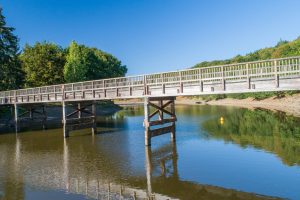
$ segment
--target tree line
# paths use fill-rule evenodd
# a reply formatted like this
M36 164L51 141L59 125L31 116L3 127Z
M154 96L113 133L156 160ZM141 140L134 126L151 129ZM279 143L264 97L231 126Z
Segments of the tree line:
M203 62L196 64L193 68L213 66L245 62L249 62L253 61L271 59L276 58L280 58L294 56L300 56L300 36L296 40L290 41L281 40L273 47L263 48L243 56L242 55L238 55L230 59L222 60L216 60L208 62ZM276 96L280 98L291 94L298 93L298 91L289 91L285 92L263 92L232 94L210 95L203 96L202 99L208 101L216 99L221 99L229 97L232 98L242 99L246 98L251 97L257 100L259 100L271 97Z
M14 33L15 28L7 26L2 12L2 8L0 6L0 91L4 90L15 89L26 87L37 87L47 85L59 84L67 82L74 82L117 77L126 75L127 67L121 63L122 62L112 55L96 48L87 47L74 41L66 48L50 42L37 42L33 45L26 44L24 48L20 51L19 46L19 39Z
M271 59L276 58L280 58L294 56L299 56L300 54L300 37L298 37L298 38L292 41L281 40L273 47L263 48L247 54L243 56L242 55L238 55L230 59L222 60L216 60L208 62L207 61L199 63L194 66L194 68L201 67L205 67L212 66L229 64L245 62L249 62L253 61Z

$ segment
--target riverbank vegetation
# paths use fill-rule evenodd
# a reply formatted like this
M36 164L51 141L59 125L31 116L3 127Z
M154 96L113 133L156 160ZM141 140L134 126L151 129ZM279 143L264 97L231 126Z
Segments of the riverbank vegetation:
M296 40L290 41L281 40L273 47L263 48L243 56L242 55L238 55L230 59L222 60L216 60L208 62L202 62L197 64L192 68L198 68L212 66L229 64L245 62L249 62L253 61L271 59L276 58L280 58L294 56L300 56L300 36ZM250 97L259 100L267 98L274 96L279 97L283 97L287 95L295 94L295 90L294 92L270 92L248 93L237 94L215 95L210 95L204 96L201 98L208 101L213 100L222 99L227 97L232 98L242 99Z

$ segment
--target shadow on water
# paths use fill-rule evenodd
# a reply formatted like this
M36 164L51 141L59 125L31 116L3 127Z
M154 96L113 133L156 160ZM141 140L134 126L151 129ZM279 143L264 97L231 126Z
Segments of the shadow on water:
M179 119L178 126L178 143L172 143L163 136L155 141L153 146L149 148L144 146L144 134L142 125L143 111L142 107L129 107L113 115L97 118L97 127L100 133L94 136L88 135L71 137L67 139L62 139L62 132L60 128L42 131L26 131L21 134L6 134L0 135L0 198L7 199L39 199L54 196L58 199L80 199L84 196L93 199L142 199L146 198L161 199L269 199L273 198L233 189L196 182L182 177L183 171L189 171L190 166L186 166L179 162L183 153L180 149L189 134L200 134L202 139L214 139L233 142L245 148L250 145L256 148L262 148L278 155L289 165L299 164L296 154L299 153L299 125L296 126L297 120L280 114L275 114L262 110L252 111L218 107L180 107L176 108ZM224 123L220 124L219 119L223 115ZM186 126L188 126L191 133L185 133ZM191 128L191 123L198 122ZM186 124L180 127L180 123ZM200 133L200 129L206 130Z

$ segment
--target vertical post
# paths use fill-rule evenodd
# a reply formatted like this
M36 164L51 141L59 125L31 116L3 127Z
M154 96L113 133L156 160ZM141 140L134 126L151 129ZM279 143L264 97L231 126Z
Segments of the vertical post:
M251 89L251 80L249 72L249 65L247 62L246 67L246 71L247 79L247 83L248 89Z
M175 134L176 130L176 126L175 122L172 122L172 127L171 136L171 140L173 143L176 139L176 132ZM171 108L171 110L172 116L170 117L174 118L176 117L175 112L175 101L173 98L171 105L170 104Z
M106 92L106 84L104 79L103 81L103 89L104 97L105 99L107 95Z
M145 147L146 166L146 170L147 186L147 193L149 197L151 196L152 192L152 180L151 182L152 176L152 156L151 147Z
M275 80L275 84L276 88L279 88L280 84L279 83L279 78L277 66L277 60L275 60L274 63L274 68Z
M163 82L162 87L162 93L165 94L165 84Z
M45 109L45 105L43 103L42 107L43 121L43 129L47 129L46 120L47 122L47 113Z
M18 102L17 95L16 91L14 91L14 102L17 103Z
M130 85L129 89L129 93L131 97L132 95L132 87Z
M182 72L181 71L179 72L180 78L180 93L183 93L183 89L182 76Z
M14 106L14 112L15 122L17 125L18 121L18 115L19 117L18 110L18 104L15 103Z
M41 88L39 88L40 100L41 101L42 101L42 97Z
M67 128L66 112L66 106L65 101L62 101L62 113L63 117L62 115L63 121L62 119L63 125L64 138L70 137L69 136L69 132Z
M96 101L93 101L92 106L93 121L93 125L92 130L93 137L97 132L97 125L96 122L97 124L96 116L97 118L96 107Z
M221 66L221 71L222 75L221 73L222 77L222 87L225 92L226 88L225 77L224 66Z
M81 108L81 103L79 101L78 105L77 110L78 108L78 118L80 119L82 115Z
M203 86L202 75L201 68L199 68L199 81L200 87L200 91L203 92Z
M56 87L54 86L53 85L54 89L53 88L54 92L54 99L56 102L57 98Z
M29 106L29 117L32 121L33 117L33 108L30 104Z
M144 90L144 95L148 95L148 89L146 81L148 81L146 79L146 75L143 76Z
M173 171L173 176L174 178L178 178L178 167L177 165L178 161L178 157L176 144L174 141L172 144L172 155L173 153L172 157Z
M145 135L145 144L146 146L150 146L151 144L151 139L149 123L149 99L146 97L144 101L144 119Z
M92 83L92 89L93 99L95 99L95 88L94 90L95 86L94 81Z

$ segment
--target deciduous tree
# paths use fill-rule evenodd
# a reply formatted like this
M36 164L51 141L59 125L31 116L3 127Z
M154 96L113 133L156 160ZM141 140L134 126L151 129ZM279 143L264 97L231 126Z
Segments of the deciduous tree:
M63 83L64 81L63 71L66 60L65 53L64 49L57 45L52 43L44 42L41 43L37 42L34 46L26 45L25 46L22 53L20 57L22 63L22 67L25 73L26 73L25 78L25 85L28 87L34 87L55 84Z

